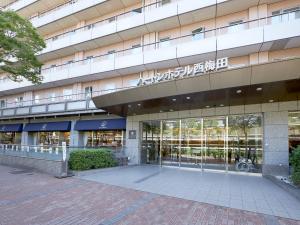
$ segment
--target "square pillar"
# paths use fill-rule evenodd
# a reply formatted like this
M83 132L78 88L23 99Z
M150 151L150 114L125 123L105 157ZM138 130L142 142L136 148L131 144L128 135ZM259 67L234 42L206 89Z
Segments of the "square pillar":
M74 129L76 122L76 120L72 120L71 122L70 139L70 143L69 145L73 147L83 147L84 145L83 146L83 141L82 141L83 139L82 134L83 136L83 132L78 132L80 131L74 130Z
M264 115L264 162L262 170L263 175L281 175L285 176L288 175L289 167L289 157L288 134L288 111L283 111L281 112L265 112Z
M127 117L126 128L126 138L125 155L130 158L128 164L131 165L135 165L140 164L140 150L139 152L140 146L139 140L140 136L140 123L137 121L133 121L132 117ZM132 135L129 134L130 131L134 131L136 133L136 137L133 139L132 140Z

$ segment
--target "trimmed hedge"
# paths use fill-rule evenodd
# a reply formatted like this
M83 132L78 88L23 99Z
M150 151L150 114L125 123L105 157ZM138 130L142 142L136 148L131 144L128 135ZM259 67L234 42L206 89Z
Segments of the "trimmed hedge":
M117 164L116 160L115 160L112 152L106 149L92 149L88 150L77 150L70 153L69 164L69 168L72 170L79 170L77 171L84 170L112 167L117 165Z
M292 166L292 175L291 177L295 185L296 185L300 186L300 146L298 146L292 153L290 158L290 162Z

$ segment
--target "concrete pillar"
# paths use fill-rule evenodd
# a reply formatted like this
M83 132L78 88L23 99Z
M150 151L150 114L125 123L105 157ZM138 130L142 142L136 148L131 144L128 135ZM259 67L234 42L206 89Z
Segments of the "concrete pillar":
M263 175L287 175L289 166L288 135L288 111L283 111L281 112L265 112L264 115L264 156Z
M128 163L129 165L133 165L140 164L140 153L139 149L140 149L139 145L140 131L140 124L138 121L134 121L133 118L134 117L127 117L126 130L126 142L125 153L128 158L129 156L129 161ZM136 137L132 139L132 135L131 135L128 133L132 131L136 133Z
M74 130L75 124L76 124L76 120L72 120L71 122L70 139L70 146L75 147L82 147L83 145L81 139L82 141L81 134L83 132L80 132L76 130Z

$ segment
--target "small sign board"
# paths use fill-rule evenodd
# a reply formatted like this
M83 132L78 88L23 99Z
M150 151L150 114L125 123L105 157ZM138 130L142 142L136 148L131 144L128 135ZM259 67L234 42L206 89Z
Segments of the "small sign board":
M129 130L129 137L127 138L132 139L136 139L136 130Z

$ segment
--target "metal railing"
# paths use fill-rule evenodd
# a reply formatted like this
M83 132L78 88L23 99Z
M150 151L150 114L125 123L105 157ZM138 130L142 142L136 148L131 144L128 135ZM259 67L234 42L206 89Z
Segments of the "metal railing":
M0 155L7 155L25 157L42 159L49 160L55 160L60 161L66 159L68 159L70 154L72 151L81 150L85 150L101 148L105 148L109 150L117 157L124 156L125 154L125 148L124 146L118 147L106 147L104 146L95 148L83 147L77 147L57 145L32 145L12 144L0 144Z
M79 1L84 1L82 0L71 0L69 1L56 6L55 7L48 10L42 12L38 12L38 14L34 16L30 17L30 19L31 21L37 18L40 18L47 15L52 13L62 8L66 7L70 5L72 5Z
M85 25L81 27L65 32L49 38L45 39L45 42L48 44L55 41L65 37L72 36L77 34L80 32L88 30L99 29L99 27L104 25L107 24L117 22L123 19L125 19L134 15L141 14L167 5L171 3L177 2L182 0L170 0L164 4L162 3L166 1L159 1L155 3L153 3L140 7L131 10L106 19L100 20L91 24ZM36 17L32 17L32 19L34 18ZM76 0L79 1L81 0Z
M43 105L48 104L48 105L53 104L64 103L68 103L80 101L88 101L86 102L92 101L91 99L92 97L101 95L109 93L127 89L137 87L135 86L127 86L125 87L115 88L111 89L95 90L90 93L81 93L66 95L62 95L53 97L49 97L37 99L24 100L19 102L14 101L12 102L6 102L6 104L1 107L0 106L0 110L3 109L16 108L20 107L33 106Z
M67 63L55 66L42 69L42 75L48 73L56 71L67 70L73 67L85 65L94 63L105 60L115 60L115 58L126 56L132 54L137 54L179 45L179 44L202 40L208 38L229 33L234 33L238 31L243 30L254 28L274 23L287 22L295 19L299 19L294 15L300 12L300 10L296 10L291 12L290 12L268 17L243 22L239 24L226 26L214 29L204 31L179 37L173 38L167 41L161 42L156 42L148 44L143 45L137 48L133 48L117 51L114 53L95 56L91 58L75 61L71 63ZM136 85L130 85L118 88L95 90L90 94L82 93L67 95L62 95L54 97L43 98L39 99L28 100L20 102L9 102L1 108L10 108L28 106L43 104L53 104L62 102L66 102L88 100L93 96L97 96L109 93L127 89L136 87Z
M7 155L25 157L42 159L51 160L55 160L59 161L63 160L64 156L67 159L70 151L70 148L65 146L37 146L31 145L11 144L0 144L0 154Z
M273 16L266 17L253 20L246 21L238 24L225 26L196 33L186 35L178 37L172 38L166 41L155 42L148 44L141 45L141 47L124 49L125 50L119 50L112 53L98 55L84 59L44 68L40 71L43 73L54 71L67 69L73 67L80 65L84 65L96 62L115 58L144 52L174 46L181 44L205 39L222 35L231 33L235 33L241 31L263 26L283 22L287 22L292 20L299 19L292 13L300 13L300 9L295 11L281 14ZM287 16L284 20L277 18L282 18L283 14Z

